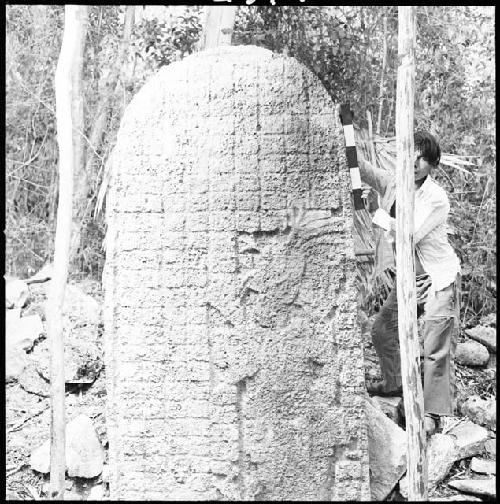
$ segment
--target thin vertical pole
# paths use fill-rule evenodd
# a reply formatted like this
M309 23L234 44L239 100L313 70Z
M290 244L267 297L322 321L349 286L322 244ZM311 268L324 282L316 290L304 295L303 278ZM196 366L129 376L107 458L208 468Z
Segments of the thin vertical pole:
M428 500L427 493L427 477L426 440L424 428L423 394L420 373L420 353L417 329L414 248L413 236L414 228L414 145L413 136L415 72L414 56L416 37L416 27L415 6L398 6L398 56L399 64L397 76L396 121L397 162L396 171L396 257L397 279L398 323L401 359L402 381L406 421L407 451L408 499L416 501Z

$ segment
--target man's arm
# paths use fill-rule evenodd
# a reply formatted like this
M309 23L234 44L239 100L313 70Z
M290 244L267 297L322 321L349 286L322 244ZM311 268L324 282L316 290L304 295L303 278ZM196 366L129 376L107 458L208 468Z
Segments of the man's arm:
M361 180L366 184L373 188L382 196L384 195L385 191L390 179L390 176L387 171L375 167L363 157L358 152L358 162Z
M435 200L426 202L415 207L414 212L414 243L416 244L437 226L445 222L450 208L448 200ZM385 210L378 208L374 214L372 221L380 227L381 227L391 234L394 240L396 227L396 219L390 216Z

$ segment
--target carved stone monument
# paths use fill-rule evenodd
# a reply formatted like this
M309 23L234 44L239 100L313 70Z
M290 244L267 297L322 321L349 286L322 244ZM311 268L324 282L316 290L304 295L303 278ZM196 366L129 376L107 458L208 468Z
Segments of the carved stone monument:
M112 175L107 201L106 265L103 280L105 291L105 346L108 399L107 420L109 445L111 499L332 500L369 500L367 433L363 396L364 384L362 339L356 323L356 291L349 176L338 110L317 78L294 59L252 46L235 46L198 53L165 67L144 86L126 109L112 157Z

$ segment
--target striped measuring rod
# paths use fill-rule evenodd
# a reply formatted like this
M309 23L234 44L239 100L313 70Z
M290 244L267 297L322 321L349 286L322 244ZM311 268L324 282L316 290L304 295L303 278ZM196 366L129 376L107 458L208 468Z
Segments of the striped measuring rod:
M340 117L343 128L346 146L346 151L347 161L350 173L352 188L352 192L354 200L354 206L355 210L360 210L365 208L362 198L361 180L357 157L357 153L354 134L354 130L352 122L352 114L349 102L348 102L340 106Z

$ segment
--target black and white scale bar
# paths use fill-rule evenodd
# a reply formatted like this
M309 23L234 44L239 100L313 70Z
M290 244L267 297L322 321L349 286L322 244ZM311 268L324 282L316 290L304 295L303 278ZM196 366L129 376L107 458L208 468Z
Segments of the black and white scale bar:
M350 173L355 210L360 210L365 208L362 198L361 179L357 159L357 154L354 134L354 130L352 122L352 114L349 103L346 103L340 106L340 117L343 128L346 146L346 153L348 165Z

